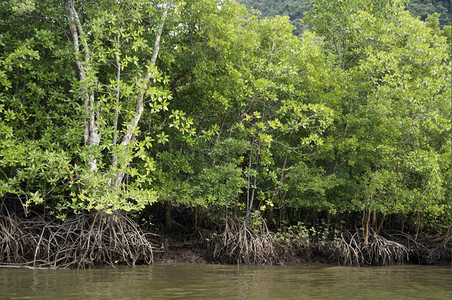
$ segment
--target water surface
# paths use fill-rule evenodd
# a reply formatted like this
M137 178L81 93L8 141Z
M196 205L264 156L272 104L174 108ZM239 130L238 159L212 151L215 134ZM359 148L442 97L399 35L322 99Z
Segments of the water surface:
M221 299L382 299L386 300L399 299L451 299L451 272L449 267L441 266L419 266L415 265L382 267L364 267L358 268L313 264L290 266L239 266L181 264L148 266L120 267L113 269L65 270L26 270L0 269L0 299Z

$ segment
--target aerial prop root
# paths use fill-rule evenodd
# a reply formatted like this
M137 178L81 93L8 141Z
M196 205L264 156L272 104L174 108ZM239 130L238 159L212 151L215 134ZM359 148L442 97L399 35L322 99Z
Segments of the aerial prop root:
M268 230L264 221L258 229L253 229L244 222L240 223L227 219L223 233L218 235L214 235L209 245L212 250L214 260L237 264L280 264L282 259L279 247L273 233Z
M2 238L0 242L0 264L7 266L16 266L40 268L85 268L100 265L109 265L114 266L118 264L134 265L138 263L149 264L153 263L153 256L152 245L145 235L131 218L121 213L116 213L109 215L102 212L72 216L63 221L55 220L48 221L39 216L31 218L21 218L8 213L0 213L0 231Z
M373 230L366 245L364 236L360 231L353 233L349 232L341 233L339 238L333 243L334 246L329 245L330 259L333 260L337 260L339 264L344 265L356 266L365 265L389 265L402 263L409 260L410 250L404 245L395 241L389 240L382 236L377 234Z

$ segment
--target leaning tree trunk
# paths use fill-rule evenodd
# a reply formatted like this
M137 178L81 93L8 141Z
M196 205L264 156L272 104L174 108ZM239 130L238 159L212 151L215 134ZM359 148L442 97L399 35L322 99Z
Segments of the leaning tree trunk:
M135 111L135 115L130 122L127 127L126 132L121 142L121 146L124 148L128 148L131 142L135 138L134 132L135 132L142 115L144 108L143 102L145 93L145 87L149 84L152 74L151 70L144 76L143 88L137 99ZM164 25L171 2L172 1L168 0L165 5L161 21L159 25L157 35L155 39L154 45L154 49L153 54L151 60L151 65L155 65L158 55L160 48L160 42L163 30ZM112 181L113 185L118 188L121 184L123 180L125 174L125 170L120 170L117 174L115 179Z
M77 12L74 5L74 0L65 0L65 10L69 25L72 41L74 45L74 60L78 70L80 82L84 82L81 88L81 94L84 101L84 109L85 113L84 118L84 144L90 147L99 145L101 137L98 131L98 126L96 120L96 116L97 114L94 108L95 101L93 89L93 84L86 81L87 74L86 73L90 68L90 53L87 41L84 38L84 31ZM97 163L93 151L90 151L88 164L93 172L97 170ZM80 42L82 43L83 52L81 51Z

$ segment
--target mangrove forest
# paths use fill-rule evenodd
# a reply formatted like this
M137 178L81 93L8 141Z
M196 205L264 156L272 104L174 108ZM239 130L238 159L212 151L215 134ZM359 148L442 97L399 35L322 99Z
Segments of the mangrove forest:
M240 264L288 264L304 262L320 262L356 266L403 264L451 264L451 28L437 12L419 18L410 14L405 0L310 0L296 31L288 16L268 17L233 0L0 0L0 268L82 268L176 261Z

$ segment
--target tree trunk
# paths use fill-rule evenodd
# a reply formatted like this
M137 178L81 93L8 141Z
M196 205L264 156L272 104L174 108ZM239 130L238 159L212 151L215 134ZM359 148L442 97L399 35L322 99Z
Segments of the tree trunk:
M142 89L140 94L137 99L135 111L135 115L134 116L128 125L127 129L121 142L121 146L126 150L129 146L131 141L134 139L136 131L144 109L144 103L145 90L152 76L152 71L149 71L144 78ZM151 65L154 66L156 62L158 55L160 47L160 42L164 25L171 2L172 1L168 0L165 5L161 21L159 25L157 34L154 45L154 49L153 54L151 60ZM114 181L114 186L119 187L123 180L125 173L124 169L118 172L118 173ZM128 161L124 167L123 168L128 166Z
M284 181L284 179L285 171L287 163L288 157L288 155L286 155L284 160L283 167L282 166L280 181L282 185ZM281 194L281 190L278 188L277 188L274 193L272 198L271 201L272 205L274 203L277 197L277 196ZM267 219L267 224L271 224L270 223L273 217L273 213L274 209L273 207L270 207L270 210ZM281 223L281 215L280 213L280 218L279 223ZM279 206L281 206L281 202L280 200Z
M372 213L372 226L375 230L377 227L377 214L375 209Z
M405 215L403 212L401 215L401 224L400 231L403 232L404 232L405 226Z
M386 215L384 214L383 213L382 218L377 228L377 232L375 233L380 234L381 229L385 220Z
M171 217L171 212L172 208L171 203L170 201L166 201L165 204L165 226L167 230L171 230L173 222L172 215Z
M369 241L369 226L371 214L372 213L368 210L364 210L363 213L363 223L364 245L367 246Z
M118 133L117 134L118 129L119 111L120 98L121 96L120 89L121 69L121 65L118 55L116 58L117 75L116 76L117 83L116 92L116 105L114 119L113 125L113 129L112 148L116 147L117 143ZM117 164L117 155L113 153L112 158L112 167L116 166ZM112 185L114 184L113 179L112 179L110 183ZM118 32L118 41L117 41L119 44L119 29Z
M194 229L197 229L198 225L198 208L197 204L194 208Z
M279 227L281 227L282 222L285 218L285 205L284 201L286 197L287 193L287 191L285 191L283 195L280 197L279 206L280 211L279 218Z
M418 212L416 218L416 231L414 240L416 243L419 234L420 228L420 217L421 213L419 212Z
M272 223L273 219L274 207L272 206L270 207L269 207L267 216L266 221L267 225L273 224Z
M83 53L81 52L80 45L80 38L84 34L82 25L74 5L74 0L65 0L65 10L69 25L72 41L74 45L74 60L79 72L80 81L84 82L86 78L86 69L90 69L90 52L86 40L82 40L83 48ZM93 83L85 83L81 88L81 93L84 100L84 107L85 111L84 122L84 144L90 147L99 145L101 137L98 131L98 126L96 122L96 112L94 108L94 104L95 100L92 87ZM97 170L97 162L94 153L90 151L88 164L92 172Z
M246 211L245 224L248 225L251 212L251 179L250 172L252 164L252 162L251 155L250 155L248 163L247 182L246 202Z

